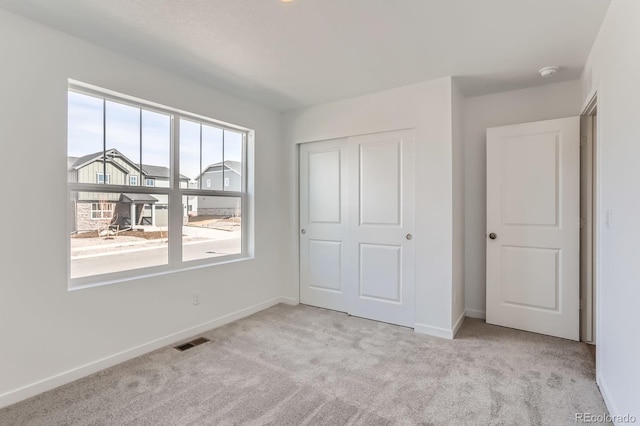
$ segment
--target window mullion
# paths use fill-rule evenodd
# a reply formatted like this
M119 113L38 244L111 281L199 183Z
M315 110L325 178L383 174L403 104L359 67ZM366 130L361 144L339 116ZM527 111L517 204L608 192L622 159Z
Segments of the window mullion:
M143 166L142 168L143 160L143 154L142 139L143 135L142 124L142 117L143 111L141 107L139 110L140 111L139 116L139 173L140 179L141 181L143 170ZM139 183L138 181L136 186L140 186L140 181Z
M179 157L180 135L180 123L179 116L171 115L171 129L172 135L170 143L170 165L171 187L169 197L168 239L169 265L174 266L180 265L182 261L182 229L183 211L182 198L180 186L180 161Z
M226 163L225 158L225 131L223 128L222 133L222 164L221 168L222 174L221 173L222 181L222 186L221 190L224 191L225 187L225 167Z
M107 146L106 137L106 101L107 100L103 99L103 122L102 120L103 128L103 153L102 157L103 167L103 184L107 183L106 182L106 144Z

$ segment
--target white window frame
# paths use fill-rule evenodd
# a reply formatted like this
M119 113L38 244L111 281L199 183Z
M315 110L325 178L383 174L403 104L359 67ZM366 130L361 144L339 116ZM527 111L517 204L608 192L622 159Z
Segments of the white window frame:
M91 220L99 220L112 219L113 215L114 203L110 202L103 202L97 201L99 202L91 202L91 210L90 212ZM100 213L100 217L94 217L94 213ZM109 215L105 215L106 212Z
M110 174L106 172L106 176L103 172L97 172L96 175L96 183L102 185L109 185L110 183ZM106 177L106 182L105 179L105 175ZM101 180L101 176L102 178L102 183Z
M155 187L155 178L145 178L145 186L150 187ZM151 182L151 184L148 183Z
M156 187L154 178L154 186L137 186L134 192L142 194L167 194L169 199L168 242L168 263L164 265L83 277L71 278L71 262L70 239L67 238L67 273L69 290L73 290L127 281L158 275L246 260L254 258L254 209L253 205L254 193L253 169L255 132L251 129L235 125L163 105L143 100L127 95L69 79L68 91L87 95L171 116L171 135L170 148L171 158L169 187ZM180 129L180 119L185 119L243 134L243 154L242 187L241 191L221 191L206 189L182 188L180 184L180 149L179 145ZM241 198L241 253L230 255L186 261L182 261L182 230L184 214L182 200L184 196L208 196L237 197ZM79 192L128 193L132 191L130 185L95 184L67 182L68 199L72 199L72 193ZM71 232L71 220L69 226L68 236Z
M136 175L130 175L129 178L129 185L132 186L138 186L138 176ZM134 181L135 179L135 183L131 183Z

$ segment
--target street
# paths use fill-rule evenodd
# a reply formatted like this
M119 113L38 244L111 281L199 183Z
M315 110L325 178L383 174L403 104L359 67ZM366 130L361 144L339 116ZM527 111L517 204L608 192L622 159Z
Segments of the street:
M126 250L115 250L93 255L72 257L71 264L71 277L74 278L161 265L166 264L168 260L168 249L166 243L161 242L156 244L147 245L143 247ZM183 245L183 260L186 261L241 253L241 240L239 232L234 234L233 238L188 242Z

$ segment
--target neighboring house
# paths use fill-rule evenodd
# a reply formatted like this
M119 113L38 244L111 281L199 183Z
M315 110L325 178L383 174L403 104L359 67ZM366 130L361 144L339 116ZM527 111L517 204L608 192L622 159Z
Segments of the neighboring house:
M227 161L209 165L200 176L196 177L196 188L201 181L200 188L221 191L233 191L240 192L242 189L242 163L240 162L227 160ZM241 215L241 199L234 197L204 197L200 196L197 201L197 215L226 216L237 217Z
M169 168L163 166L136 164L116 149L108 149L105 156L100 152L80 157L68 157L68 181L76 183L94 183L132 186L132 191L125 193L109 193L77 192L71 201L74 218L71 231L87 231L106 228L109 224L119 225L120 229L141 225L168 226L168 196L163 194L135 194L135 186L170 187ZM181 174L180 185L186 187L189 179Z

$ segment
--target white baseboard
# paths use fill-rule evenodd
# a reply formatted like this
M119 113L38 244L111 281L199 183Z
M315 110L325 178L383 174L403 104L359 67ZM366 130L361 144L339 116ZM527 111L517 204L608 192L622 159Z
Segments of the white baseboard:
M0 408L10 405L76 380L107 368L168 345L173 344L198 334L224 325L281 303L296 305L295 299L282 297L278 297L273 299L251 306L175 333L160 338L132 348L97 360L89 363L5 393L0 394Z
M477 310L471 309L467 309L466 312L466 316L472 318L480 319L485 320L486 318L486 312L484 311Z
M466 312L464 310L460 315L453 327L452 334L452 338L455 338L455 336L459 330L462 325L464 321L466 316Z
M414 323L414 330L415 332L441 338L452 339L454 338L464 321L465 317L465 312L462 312L454 325L452 329L441 328L418 323Z
M293 298L285 297L280 297L280 303L286 304L288 305L295 306L299 304L299 301Z
M453 339L454 334L453 330L448 329L444 328L436 327L423 324L415 323L414 328L415 332L432 336L437 337L449 339Z
M596 382L599 388L599 389L610 415L617 415L621 413L617 409L611 398L610 394L606 385L601 375L596 373Z

